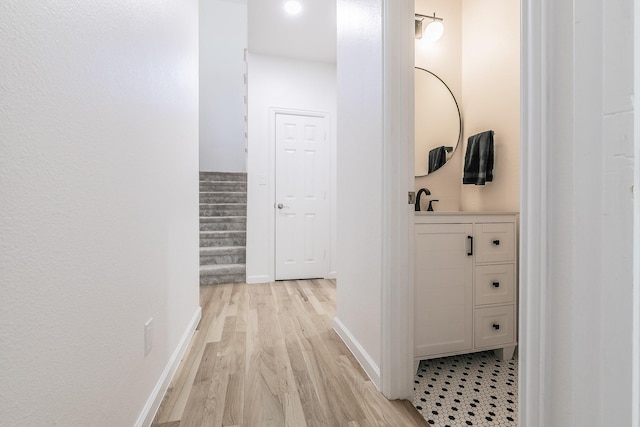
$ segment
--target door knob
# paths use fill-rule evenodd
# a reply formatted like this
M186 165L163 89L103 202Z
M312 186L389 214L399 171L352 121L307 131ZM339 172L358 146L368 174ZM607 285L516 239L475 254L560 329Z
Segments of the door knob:
M275 206L279 209L289 208L289 206L286 206L281 203L279 203Z

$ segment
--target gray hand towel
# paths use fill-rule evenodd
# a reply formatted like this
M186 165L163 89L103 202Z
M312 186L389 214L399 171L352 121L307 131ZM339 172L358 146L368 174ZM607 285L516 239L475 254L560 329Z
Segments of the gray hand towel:
M443 166L446 162L446 149L444 146L440 146L433 149L429 151L428 173L431 173L436 170Z
M486 182L491 182L493 178L494 150L493 135L493 131L489 130L469 137L465 158L463 180L463 184L485 185Z

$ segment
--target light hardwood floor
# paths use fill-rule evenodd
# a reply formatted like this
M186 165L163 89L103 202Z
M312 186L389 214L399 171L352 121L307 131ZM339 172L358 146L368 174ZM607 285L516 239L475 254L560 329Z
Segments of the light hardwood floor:
M335 313L335 280L304 280L251 285L239 284L207 286L201 287L202 320L180 365L153 423L153 427L280 426L302 427L307 426L349 427L366 426L428 426L409 401L389 401L378 392L342 341L332 329L332 320Z

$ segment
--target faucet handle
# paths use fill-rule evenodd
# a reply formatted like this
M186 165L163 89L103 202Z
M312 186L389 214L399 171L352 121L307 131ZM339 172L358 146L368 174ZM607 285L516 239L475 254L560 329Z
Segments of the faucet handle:
M428 206L427 211L434 211L432 204L434 202L439 202L439 200L437 199L431 199L433 200L429 200L429 202Z

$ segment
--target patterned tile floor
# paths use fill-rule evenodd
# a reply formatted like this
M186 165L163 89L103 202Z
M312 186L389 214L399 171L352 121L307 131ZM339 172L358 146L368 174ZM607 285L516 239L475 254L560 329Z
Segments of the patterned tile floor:
M437 427L482 426L518 426L517 403L518 376L517 357L508 361L501 361L495 357L492 351L482 352L421 361L415 378L414 389L414 405L430 425Z

